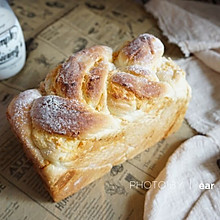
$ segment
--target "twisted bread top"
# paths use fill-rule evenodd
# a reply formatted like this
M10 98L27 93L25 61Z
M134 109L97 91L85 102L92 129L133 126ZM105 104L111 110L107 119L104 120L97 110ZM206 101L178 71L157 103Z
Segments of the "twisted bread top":
M48 74L44 82L41 87L45 95L35 101L31 109L31 113L32 123L35 128L42 129L47 132L74 137L85 137L100 130L106 129L110 130L117 127L119 122L117 119L130 112L143 108L146 110L146 105L150 100L162 97L168 95L170 90L170 84L159 80L155 70L161 65L164 48L160 40L149 34L142 34L136 39L124 45L121 49L113 54L111 48L104 46L95 46L81 51L73 55L64 63Z

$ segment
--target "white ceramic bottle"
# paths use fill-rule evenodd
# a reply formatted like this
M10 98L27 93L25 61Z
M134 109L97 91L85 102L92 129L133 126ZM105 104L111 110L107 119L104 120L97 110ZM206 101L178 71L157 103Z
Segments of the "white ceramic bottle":
M0 0L0 80L2 80L10 77L16 74L23 68L25 61L26 55L25 44L23 35L22 30L18 21L15 15L6 0Z

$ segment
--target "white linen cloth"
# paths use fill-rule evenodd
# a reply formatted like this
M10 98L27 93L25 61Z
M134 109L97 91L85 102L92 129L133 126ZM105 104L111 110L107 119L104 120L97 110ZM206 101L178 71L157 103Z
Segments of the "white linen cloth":
M185 55L187 57L192 53L205 62L209 67L214 69L215 71L220 72L220 54L218 49L220 48L220 6L199 2L186 1L174 0L152 0L145 5L146 10L153 14L158 20L159 27L162 29L164 35L167 36L170 42L177 44Z
M192 220L203 219L220 219L220 171L216 163L217 159L220 159L220 48L220 6L200 2L171 0L152 0L145 5L146 10L154 15L158 20L159 25L163 32L163 34L167 36L169 41L178 45L187 58L192 53L194 57L178 60L177 63L187 72L187 79L192 89L192 98L186 115L186 119L193 128L206 136L198 135L183 143L169 159L166 166L155 180L157 183L161 182L165 184L163 188L156 184L146 193L144 217L145 220L188 219ZM199 189L200 184L211 184L214 183L214 189Z
M145 220L172 220L187 219L187 218L195 220L208 219L216 220L220 218L220 205L219 198L220 194L219 181L217 182L220 174L220 170L217 165L217 161L220 157L220 148L214 139L211 137L197 135L183 143L174 153L169 159L166 166L155 180L159 184L154 184L155 187L153 187L146 193L144 217ZM211 187L212 182L214 184L213 189L199 189L203 187L199 184L203 184Z
M191 127L192 127L198 132L203 134L207 134L211 130L215 128L220 126L220 74L212 70L202 62L194 57L189 58L176 61L186 72L187 76L187 80L192 88L192 97L186 114L186 118Z
M197 219L204 220L210 219L210 216L212 216L212 219L219 219L220 213L220 207L219 203L220 193L220 181L219 181L215 184L215 188L212 190L206 190L202 196L198 199L195 205L191 209L187 218L189 220ZM206 208L205 206L204 208L204 204L207 204Z

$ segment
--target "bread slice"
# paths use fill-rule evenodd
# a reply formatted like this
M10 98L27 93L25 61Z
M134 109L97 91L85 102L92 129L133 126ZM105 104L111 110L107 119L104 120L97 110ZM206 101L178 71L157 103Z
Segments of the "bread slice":
M39 89L26 90L13 99L8 107L7 116L14 131L22 143L25 151L44 181L47 188L53 199L57 202L74 193L105 174L115 165L133 157L148 148L177 130L182 122L189 102L191 91L189 86L185 79L185 73L170 59L163 57L164 47L160 40L149 34L142 34L136 39L127 43L117 51L113 53L110 47L102 46L95 46L81 51L73 55L64 63L49 73Z

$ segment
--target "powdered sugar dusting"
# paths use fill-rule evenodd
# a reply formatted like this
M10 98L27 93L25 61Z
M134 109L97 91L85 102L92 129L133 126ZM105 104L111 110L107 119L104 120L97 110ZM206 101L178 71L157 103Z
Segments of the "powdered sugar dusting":
M158 82L159 80L155 73L151 70L144 66L138 65L134 65L126 67L126 71L131 72L129 73L145 77L147 79L152 81L156 81Z
M155 49L157 49L158 51L159 45L156 38L154 36L147 34L142 34L137 38L129 43L122 51L128 56L132 56L133 59L136 59L148 57L149 59L156 53ZM160 45L163 49L163 46L161 42ZM156 46L155 44L156 42Z
M157 54L158 52L159 56L162 56L164 52L164 46L162 42L157 38L154 36L153 35L144 33L145 34L141 34L139 37L140 39L144 39L145 43L147 40L150 47L152 47L153 51L152 52L154 51L154 54ZM150 45L151 43L151 46Z
M30 107L33 101L38 98L42 96L41 95L39 91L35 89L31 90L28 90L24 92L20 93L16 99L12 108L13 110L13 114L11 114L11 118L13 122L16 129L19 129L22 134L24 133L22 126L29 123L29 119L28 115L29 113Z
M33 104L31 111L31 116L33 125L42 128L50 133L55 133L69 136L76 137L83 131L90 128L95 122L95 117L92 113L87 111L78 101L74 100L66 99L58 96L50 95L36 100Z
M158 97L162 91L162 88L160 83L151 81L143 77L138 77L124 72L120 72L113 75L112 80L113 83L116 83L124 87L128 90L132 91L134 94L140 98L145 98Z
M126 45L119 51L118 56L115 61L119 66L132 65L136 64L143 65L153 65L157 63L157 59L162 56L164 51L164 47L161 41L152 35L148 34L142 34L137 38L130 42Z
M61 91L63 97L65 97L73 99L82 99L82 90L81 86L84 80L84 76L89 74L89 70L93 68L96 64L97 62L101 60L105 61L106 64L110 61L111 63L112 59L112 51L110 48L102 46L93 46L93 47L82 50L72 56L64 63L63 63L56 80L55 85L59 92ZM106 69L107 69L106 65L105 68Z

